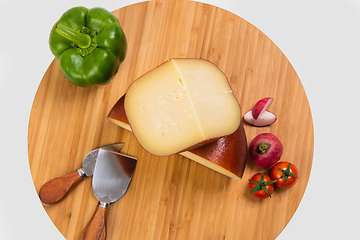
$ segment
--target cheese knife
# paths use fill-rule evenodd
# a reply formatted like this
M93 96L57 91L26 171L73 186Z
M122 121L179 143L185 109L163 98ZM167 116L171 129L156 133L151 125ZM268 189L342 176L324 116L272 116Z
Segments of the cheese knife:
M137 158L124 154L104 149L100 149L98 155L95 166L92 182L92 186L94 194L99 201L98 202L94 215L84 230L82 236L81 240L105 240L107 232L106 225L107 218L110 204L114 203L122 197L127 190L133 175L137 162Z
M93 175L94 170L96 161L100 147L89 152L84 158L82 163L82 167L69 173L69 174L50 180L43 185L39 191L39 197L41 201L44 205L50 205L55 203L59 201L65 197L68 192L84 179ZM115 152L120 152L125 143L115 143L102 147L103 149L108 150Z

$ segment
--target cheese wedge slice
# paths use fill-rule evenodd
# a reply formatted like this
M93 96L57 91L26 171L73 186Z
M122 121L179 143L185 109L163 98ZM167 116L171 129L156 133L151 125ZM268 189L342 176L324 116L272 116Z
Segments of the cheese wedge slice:
M239 127L241 116L240 107L232 91L225 75L213 64L207 60L195 59L171 59L137 79L129 88L124 99L125 112L131 128L140 145L146 150L154 155L163 156L171 155L233 133Z
M220 138L207 144L181 152L179 154L188 158L224 175L237 180L241 179L245 169L247 158L247 141L243 125L241 122L239 126L234 133ZM125 95L123 95L115 104L108 115L108 119L115 124L129 131L132 131L125 113L124 104Z

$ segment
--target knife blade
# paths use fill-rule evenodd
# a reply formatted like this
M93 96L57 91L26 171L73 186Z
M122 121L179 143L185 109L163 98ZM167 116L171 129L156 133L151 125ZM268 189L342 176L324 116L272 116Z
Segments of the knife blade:
M82 167L69 173L69 174L50 180L41 187L39 191L39 197L41 201L44 205L50 205L55 203L59 201L65 197L68 192L84 179L93 175L96 161L100 147L89 152L84 158L82 163ZM115 152L120 152L125 143L115 143L102 147L103 149Z
M86 240L92 239L105 240L107 231L106 228L106 222L110 204L115 202L123 196L127 190L132 178L137 162L137 158L132 156L120 153L105 149L100 149L95 166L92 184L94 194L99 201L94 214L92 218L84 230L81 239Z

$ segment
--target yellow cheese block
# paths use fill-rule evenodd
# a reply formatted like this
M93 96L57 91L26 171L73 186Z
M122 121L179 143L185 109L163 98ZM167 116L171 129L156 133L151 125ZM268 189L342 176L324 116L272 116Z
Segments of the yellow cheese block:
M239 127L241 116L239 104L234 96L226 77L216 66L207 60L195 59L171 59L136 80L129 88L126 94L124 102L125 113L135 137L143 148L154 155L163 156L174 154L183 151L199 144L231 134Z

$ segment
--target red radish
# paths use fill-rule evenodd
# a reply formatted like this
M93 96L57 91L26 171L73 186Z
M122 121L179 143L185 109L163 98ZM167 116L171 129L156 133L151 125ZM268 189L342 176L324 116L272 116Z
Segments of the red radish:
M252 110L252 115L254 119L257 119L261 114L265 112L268 107L269 107L273 100L273 98L271 97L266 97L268 98L263 98L261 99L257 102Z
M283 147L281 142L280 141L274 134L270 133L263 133L258 135L250 142L249 149L250 156L252 160L256 165L264 168L269 167L273 165L279 161L282 155L283 151Z
M277 119L276 115L274 113L267 111L265 111L256 119L253 118L253 110L249 110L243 117L243 119L248 123L254 126L262 127L263 126L267 126L275 122Z

